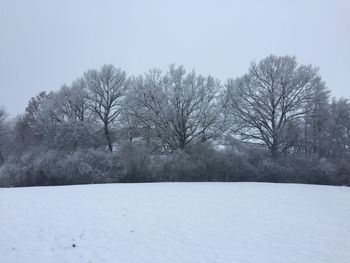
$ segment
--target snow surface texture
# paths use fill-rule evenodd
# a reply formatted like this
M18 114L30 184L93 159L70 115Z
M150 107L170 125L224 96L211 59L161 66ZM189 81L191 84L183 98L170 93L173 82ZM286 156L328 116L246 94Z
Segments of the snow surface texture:
M120 184L0 189L0 263L35 262L123 262L127 263L140 262L164 263L171 262L185 262L198 263L202 262L273 263L293 262L318 263L350 263L350 188L325 186L249 183L158 183L154 184Z

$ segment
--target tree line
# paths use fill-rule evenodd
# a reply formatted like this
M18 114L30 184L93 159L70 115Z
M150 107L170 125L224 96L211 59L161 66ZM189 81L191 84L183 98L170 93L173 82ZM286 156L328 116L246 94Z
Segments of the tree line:
M350 185L350 104L348 100L331 98L330 91L322 80L317 67L310 65L298 65L295 57L270 55L257 63L252 62L246 74L236 79L228 79L224 84L211 76L202 76L193 71L188 72L181 66L171 65L165 73L155 68L141 76L127 76L126 72L112 65L104 65L98 70L89 70L69 85L64 85L56 92L42 92L30 100L23 115L9 120L4 109L0 109L0 186L58 185L66 184L120 182L187 181L253 181Z

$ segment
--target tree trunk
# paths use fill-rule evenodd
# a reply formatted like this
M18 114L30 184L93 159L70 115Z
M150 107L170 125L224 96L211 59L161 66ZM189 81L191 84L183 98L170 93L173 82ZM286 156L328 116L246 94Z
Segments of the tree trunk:
M104 129L105 135L109 150L111 151L109 152L113 152L113 148L112 144L109 130L108 123L105 123L104 125Z
M309 151L308 150L309 147L307 146L309 145L308 140L308 123L306 118L305 123L304 129L305 145L305 156L308 156Z
M128 132L129 142L132 142L133 140L133 134L131 128Z
M4 159L2 153L1 144L0 147L0 165L2 165L4 161Z
M274 140L272 145L271 148L271 152L273 159L276 159L278 156L278 144L276 140Z

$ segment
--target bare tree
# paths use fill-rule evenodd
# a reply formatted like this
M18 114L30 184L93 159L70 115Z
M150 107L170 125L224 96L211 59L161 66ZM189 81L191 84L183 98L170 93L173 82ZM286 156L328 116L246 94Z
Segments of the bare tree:
M43 109L46 107L48 100L52 97L52 93L47 94L46 92L41 92L36 96L31 98L26 108L23 116L17 121L16 128L16 134L20 135L22 143L25 148L30 144L36 144L43 141L43 140L47 140L50 136L47 129L49 125L48 121L43 121L42 115L48 113Z
M326 138L323 142L324 146L325 144L327 154L325 155L328 157L332 157L339 158L344 157L348 158L350 154L350 104L349 100L344 98L337 99L339 100L334 99L330 105L329 110L329 117L326 123L327 130L323 133L325 133L324 137Z
M92 112L96 114L103 125L104 133L109 150L113 152L113 147L111 135L111 125L114 123L121 112L123 98L126 92L126 73L116 68L112 65L104 65L99 71L95 70L90 70L85 73L84 78L88 89L89 107Z
M317 85L320 85L321 80L318 74L318 69L311 66L298 65L295 57L286 56L280 57L272 55L257 63L251 63L249 73L240 78L234 80L230 79L227 83L227 104L230 114L234 117L235 125L234 131L244 140L262 144L270 149L273 157L277 157L279 152L284 148L288 147L286 140L282 140L290 127L297 124L297 121L305 116L306 112L306 105L312 97L312 92Z
M316 85L311 95L311 99L307 106L307 113L305 117L304 132L303 131L304 139L303 138L305 155L312 154L317 154L321 156L325 156L327 151L325 143L328 137L327 126L328 119L330 118L329 113L329 103L330 91L326 87L324 83L320 83L320 85Z
M62 114L64 119L71 120L75 120L81 122L90 121L91 116L88 103L88 92L85 84L84 79L80 78L72 82L71 86L64 85L59 91L56 95L55 101L56 99L57 106L60 110Z
M187 75L182 66L176 68L175 65L171 65L169 71L164 75L158 70L151 71L143 77L134 78L132 82L132 90L129 94L129 101L134 102L130 107L130 111L142 122L144 126L155 131L156 136L160 139L162 146L169 150L180 149L184 149L187 145L214 139L217 135L220 129L219 92L220 82L211 77L197 76L194 71Z

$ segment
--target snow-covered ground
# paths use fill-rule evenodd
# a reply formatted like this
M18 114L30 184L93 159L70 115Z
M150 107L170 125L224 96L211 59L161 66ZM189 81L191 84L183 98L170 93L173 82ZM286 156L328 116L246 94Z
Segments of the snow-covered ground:
M0 263L35 262L119 262L125 263L142 262L162 263L173 262L185 262L198 263L202 262L277 263L290 262L319 263L350 263L350 188L325 186L249 183L158 183L154 184L120 184L0 189Z

